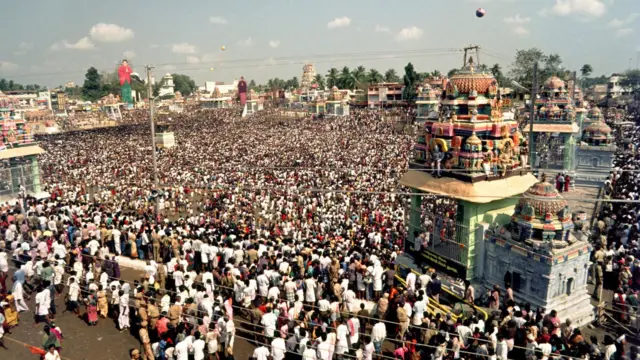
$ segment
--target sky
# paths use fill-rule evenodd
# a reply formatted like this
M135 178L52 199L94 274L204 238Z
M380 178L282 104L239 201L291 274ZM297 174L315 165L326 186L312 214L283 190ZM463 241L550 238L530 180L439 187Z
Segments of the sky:
M143 74L145 64L153 65L156 79L168 72L190 75L200 86L206 81L230 81L241 76L261 83L270 78L300 78L304 61L314 63L319 73L325 74L329 68L360 65L382 71L393 67L400 75L409 60L419 72L438 70L444 73L462 65L462 48L469 45L480 45L480 62L489 65L496 63L508 70L516 50L537 47L548 53L559 53L568 69L578 70L585 63L591 64L596 75L613 73L636 67L640 49L640 0L325 0L321 2L304 0L246 0L242 1L192 0L99 1L95 0L32 0L6 2L3 6L3 32L0 44L0 76L17 82L56 86L71 80L81 85L88 67L93 66L102 71L112 70L124 58L129 59L134 71ZM480 7L486 9L486 16L477 19L475 12Z

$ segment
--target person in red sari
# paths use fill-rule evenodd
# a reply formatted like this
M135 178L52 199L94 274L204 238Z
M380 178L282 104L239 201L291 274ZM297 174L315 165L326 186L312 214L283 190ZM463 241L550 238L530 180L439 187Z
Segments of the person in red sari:
M568 192L570 187L571 180L571 176L570 178L569 174L567 174L563 177L565 178L564 187L564 192Z
M88 322L90 326L96 326L98 321L98 316L97 299L96 295L92 292L85 301L86 306L87 318L87 322Z

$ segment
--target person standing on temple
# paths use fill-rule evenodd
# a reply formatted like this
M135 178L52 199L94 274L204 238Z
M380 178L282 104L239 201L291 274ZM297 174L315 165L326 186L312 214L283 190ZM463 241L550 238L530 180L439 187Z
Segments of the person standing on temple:
M567 192L569 191L571 183L571 178L569 174L565 174L564 179L564 191Z

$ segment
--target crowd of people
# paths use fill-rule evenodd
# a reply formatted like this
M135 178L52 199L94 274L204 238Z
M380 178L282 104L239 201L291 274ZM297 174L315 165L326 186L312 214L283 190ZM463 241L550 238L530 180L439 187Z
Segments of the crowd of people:
M110 316L117 320L119 330L133 332L142 346L131 350L131 359L234 359L236 339L255 345L249 356L255 360L402 359L543 359L566 357L612 360L638 356L634 347L627 354L624 335L606 338L602 345L594 338L586 339L569 319L559 319L554 310L532 309L527 303L516 303L511 286L493 288L485 299L467 282L460 310L441 311L442 275L429 268L404 274L394 268L405 238L404 217L405 199L390 192L397 190L399 177L407 168L413 138L395 130L393 122L382 110L357 111L345 118L282 120L265 112L242 121L235 110L193 111L172 118L177 147L158 151L158 183L154 182L148 126L133 125L48 136L38 140L47 151L40 160L50 199L28 201L24 210L7 205L1 209L0 282L6 331L17 324L21 312L29 310L29 296L35 294L35 321L46 323L42 356L54 359L61 354L62 331L55 324L57 294L65 294L67 311L82 313L89 327ZM126 279L114 254L146 261L142 277ZM433 214L455 213L454 205L445 200L433 200L424 208ZM624 256L633 254L632 234L628 232ZM628 282L621 297L633 298ZM603 225L617 227L617 223L603 219Z
M617 320L624 324L638 321L640 309L638 302L640 291L640 204L632 202L640 200L638 189L640 185L640 154L635 147L636 142L640 137L640 128L637 127L618 132L618 152L614 161L614 170L605 182L604 186L606 197L617 201L603 203L593 233L593 238L595 249L593 254L595 287L593 297L601 301L603 289L614 291L612 302Z

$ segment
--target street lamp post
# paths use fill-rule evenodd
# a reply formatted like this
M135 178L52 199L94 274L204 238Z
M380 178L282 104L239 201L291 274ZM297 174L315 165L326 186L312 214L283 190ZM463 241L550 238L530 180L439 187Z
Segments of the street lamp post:
M151 82L151 70L153 67L149 65L146 66L146 71L148 86L149 112L149 118L151 131L152 153L152 165L153 183L153 187L157 192L158 190L157 161L156 148L155 130L154 117L155 107L154 103L157 98L152 98L153 94L152 89L153 85ZM156 219L158 215L158 201L156 198L155 207Z

